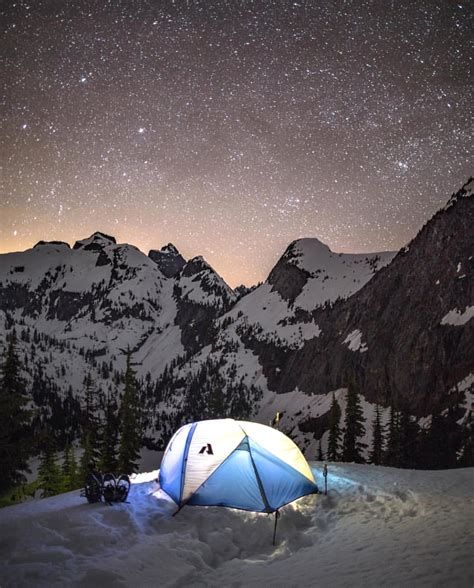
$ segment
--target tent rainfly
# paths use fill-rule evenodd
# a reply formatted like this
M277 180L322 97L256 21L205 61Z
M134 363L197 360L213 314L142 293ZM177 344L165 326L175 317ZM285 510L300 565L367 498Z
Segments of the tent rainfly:
M305 458L295 443L281 432L265 425L230 419L218 419L191 423L180 428L171 439L164 454L159 474L161 488L180 508L185 505L221 506L257 512L272 513L298 498L318 491L313 474Z

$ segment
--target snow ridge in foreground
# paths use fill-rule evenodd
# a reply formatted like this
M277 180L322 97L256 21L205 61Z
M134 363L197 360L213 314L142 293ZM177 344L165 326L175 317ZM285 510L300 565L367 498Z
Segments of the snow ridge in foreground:
M273 516L213 507L184 507L176 517L171 517L166 503L155 499L151 494L157 489L156 472L136 479L127 505L87 505L77 492L3 509L0 513L0 574L2 588L13 586L225 586L312 586L316 584L329 586L430 585L473 586L474 566L472 557L474 506L474 468L435 472L404 470L362 465L330 465L329 495L306 497L284 508L278 526L277 547L272 546ZM312 463L318 482L322 488L321 464Z

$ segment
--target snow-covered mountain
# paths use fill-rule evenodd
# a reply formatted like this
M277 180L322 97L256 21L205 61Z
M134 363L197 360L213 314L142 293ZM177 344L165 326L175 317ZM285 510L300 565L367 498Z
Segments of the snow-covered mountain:
M321 330L320 334L282 356L280 350L265 350L266 355L278 357L278 373L269 365L266 374L270 388L280 392L288 392L298 389L309 395L323 395L344 385L344 373L354 374L367 401L387 406L392 400L419 417L445 410L459 402L458 419L468 419L472 409L471 382L474 372L474 288L474 233L472 229L474 218L473 180L469 181L422 229L412 242L400 251L390 264L380 271L362 288L347 299L329 308L316 310L311 316Z
M313 455L320 438L326 444L329 405L334 391L344 413L347 374L354 376L361 390L365 414L370 424L376 402L382 405L385 420L389 403L395 403L425 422L434 412L454 410L459 426L469 426L474 381L473 220L472 179L425 226L408 246L395 253L353 254L335 253L317 239L301 239L291 243L264 283L252 289L234 292L201 256L186 261L171 243L147 255L100 232L76 242L72 249L65 243L41 242L29 251L0 255L0 342L14 326L20 338L21 355L35 402L41 404L44 420L54 411L49 391L54 390L54 406L81 396L85 374L91 374L99 389L118 393L126 349L132 350L136 372L144 382L142 398L148 437L162 444L184 421L215 416L232 416L268 422L277 411L283 411L282 427Z
M26 376L36 401L47 405L51 399L44 399L45 394L35 394L35 390L54 389L55 406L68 396L81 397L85 375L90 373L99 388L117 393L117 379L113 373L123 369L126 349L132 350L139 376L154 378L179 357L194 353L208 341L212 334L212 322L230 307L236 297L221 277L201 257L182 263L180 255L172 245L165 246L162 257L153 251L153 259L129 244L117 244L113 237L97 232L88 238L77 241L71 249L67 243L42 241L28 251L0 255L0 342L4 343L7 332L14 327L20 340L21 359L26 367ZM46 415L50 414L50 406L42 406Z
M274 519L265 514L246 512L217 507L184 507L177 516L170 516L164 503L154 499L157 472L137 476L129 497L129 504L87 504L77 491L0 510L0 574L2 587L97 586L272 586L276 587L349 586L442 586L471 587L474 582L474 569L472 556L474 504L474 467L433 473L362 465L339 464L329 467L328 494L305 497L281 509L276 546L272 545ZM322 488L322 463L311 463L316 479Z
M193 395L196 373L212 374L212 387L204 377L200 387L201 401L208 406L216 384L226 393L235 382L256 388L250 396L254 407L253 418L268 423L277 411L284 412L281 426L312 456L320 439L326 447L330 403L334 391L344 416L347 379L350 375L356 379L362 394L366 428L365 443L370 446L372 421L376 403L382 405L382 420L386 423L390 404L416 417L420 424L427 425L433 413L451 414L452 426L469 432L474 388L473 315L473 239L474 203L471 180L425 226L411 243L397 254L349 255L335 254L317 240L305 239L292 243L272 271L267 281L237 301L230 311L218 319L219 328L212 343L175 367L172 375L157 385L171 389L179 401L175 405L176 423L181 422Z

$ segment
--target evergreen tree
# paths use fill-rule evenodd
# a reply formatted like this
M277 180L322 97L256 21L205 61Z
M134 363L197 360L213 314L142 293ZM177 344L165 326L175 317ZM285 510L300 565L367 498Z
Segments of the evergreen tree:
M343 445L342 457L343 461L360 463L364 462L362 451L365 446L360 440L365 432L363 414L359 398L358 390L354 380L352 378L349 382L348 387Z
M425 435L423 466L429 469L447 469L456 465L457 459L455 446L453 436L453 424L449 418L443 416L438 410L432 416L430 425Z
M320 461L324 461L324 458L322 450L322 441L320 438L318 446L318 455L317 460Z
M383 428L381 422L380 407L377 403L372 427L373 433L372 445L370 454L369 459L370 463L377 465L381 464L383 460L384 440Z
M121 435L119 447L118 462L118 466L120 473L129 474L135 472L138 468L136 461L139 456L139 451L141 444L141 437L139 427L139 417L137 389L134 371L131 364L131 354L128 350L125 377L125 388L120 411L120 429Z
M95 469L97 466L97 462L96 453L94 445L95 441L95 436L92 432L88 431L84 434L82 439L81 446L83 450L80 461L79 470L79 480L81 485L87 476L91 469Z
M62 491L62 479L61 470L57 462L57 455L52 443L49 441L42 453L38 474L38 480L40 487L43 491L43 498L56 495Z
M76 463L74 448L68 443L65 448L62 469L63 487L63 491L67 492L68 491L73 490L80 486L80 483L78 482L77 461Z
M460 454L457 465L460 467L470 467L474 466L474 448L473 439L474 441L473 426L472 411L469 411L463 423L464 427L463 435L461 441Z
M99 438L98 434L99 424L99 420L97 415L98 407L96 397L96 392L92 378L90 374L85 377L84 384L84 405L82 417L82 434L81 445L83 452L80 460L79 475L81 483L85 479L91 468L96 468L99 460Z
M13 330L5 353L0 382L0 492L26 480L22 472L28 471L27 460L30 453L30 445L27 440L27 428L30 421L30 412L26 409L27 399L25 393L25 386L20 375L21 366L16 349L16 336Z
M418 425L414 419L412 418L407 409L402 409L399 414L399 466L403 468L416 468L419 464L419 446L419 435L420 433Z
M396 467L400 467L400 416L394 405L393 400L390 409L390 415L388 424L387 443L384 459L384 464L389 466Z
M330 461L338 461L339 457L339 449L341 437L340 421L341 415L340 407L333 392L329 418L329 427L330 425L327 452L327 459Z
M99 466L101 471L106 472L115 472L117 465L117 452L118 430L118 420L116 414L116 406L109 393L106 398L104 421L100 437L100 451Z

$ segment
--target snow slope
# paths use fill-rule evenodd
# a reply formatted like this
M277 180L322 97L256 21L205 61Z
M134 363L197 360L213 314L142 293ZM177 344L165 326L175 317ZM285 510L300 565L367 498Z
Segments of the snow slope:
M365 254L335 253L327 246L315 238L304 238L293 242L282 257L290 264L295 266L308 274L308 279L295 301L295 305L305 310L309 311L328 301L335 301L338 297L346 298L358 290L372 278L377 271L388 264L395 257L395 252L389 251Z
M214 507L184 507L176 517L171 517L166 503L155 499L151 494L157 487L154 473L137 477L130 493L130 504L112 506L89 505L75 492L0 510L0 575L2 587L83 586L267 586L441 586L472 587L474 580L474 559L471 554L474 538L474 468L445 471L418 471L349 464L330 465L328 495L307 497L282 509L276 547L271 544L274 519L270 516ZM312 463L318 482L322 486L321 463Z

